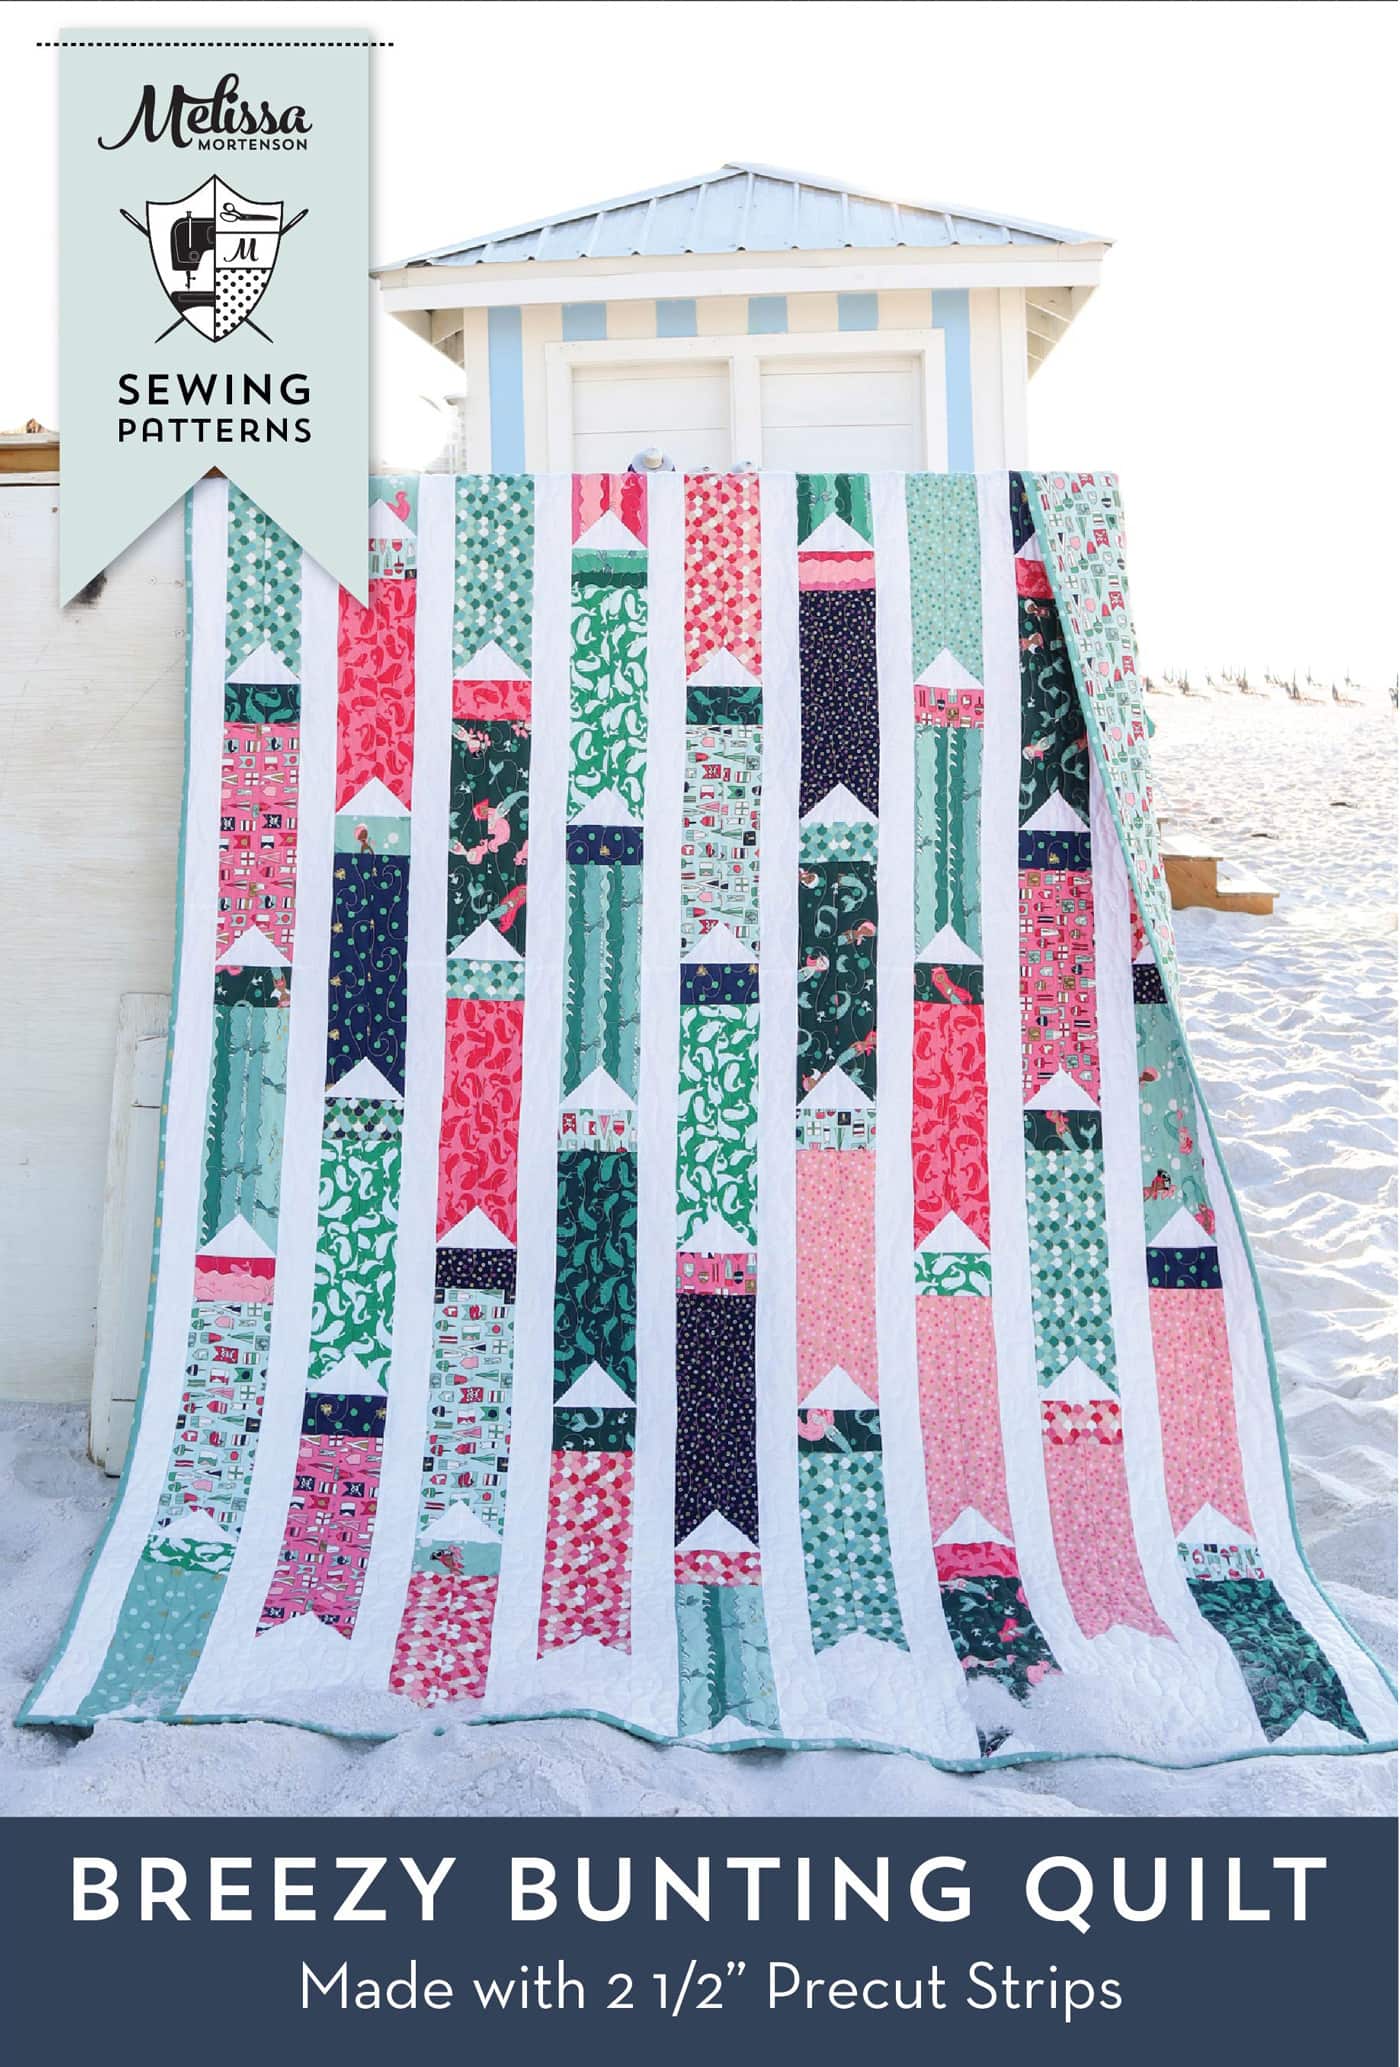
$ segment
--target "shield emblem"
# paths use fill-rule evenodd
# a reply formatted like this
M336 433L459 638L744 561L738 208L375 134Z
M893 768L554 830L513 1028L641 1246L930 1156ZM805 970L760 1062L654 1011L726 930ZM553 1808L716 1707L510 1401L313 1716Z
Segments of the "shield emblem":
M251 317L271 277L283 228L283 203L251 201L219 177L214 177L175 203L146 203L146 225L152 256L161 284L177 314L208 340L220 342Z

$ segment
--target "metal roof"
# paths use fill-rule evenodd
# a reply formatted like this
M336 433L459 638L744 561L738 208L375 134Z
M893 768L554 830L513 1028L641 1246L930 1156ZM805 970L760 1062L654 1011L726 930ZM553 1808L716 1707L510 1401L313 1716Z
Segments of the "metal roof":
M846 183L819 176L737 161L705 174L477 236L376 269L389 272L401 266L563 261L726 252L1008 245L1046 246L1110 242L1097 235L990 212L882 198Z

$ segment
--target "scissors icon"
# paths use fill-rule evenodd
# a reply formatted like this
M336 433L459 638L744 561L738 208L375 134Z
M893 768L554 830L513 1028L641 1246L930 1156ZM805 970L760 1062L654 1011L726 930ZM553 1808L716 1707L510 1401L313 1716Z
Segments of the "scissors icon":
M224 221L241 222L272 223L278 221L275 215L241 213L233 207L232 202L225 202L220 209L220 216Z

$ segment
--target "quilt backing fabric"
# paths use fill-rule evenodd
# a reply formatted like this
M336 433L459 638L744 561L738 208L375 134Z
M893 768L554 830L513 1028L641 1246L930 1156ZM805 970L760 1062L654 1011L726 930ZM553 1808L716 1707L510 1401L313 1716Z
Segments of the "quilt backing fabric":
M206 481L191 499L187 782L177 992L143 1402L120 1499L59 1649L24 1711L27 1722L270 1717L380 1735L415 1719L586 1715L715 1749L843 1744L907 1750L952 1767L1096 1752L1181 1764L1283 1749L1361 1750L1394 1741L1389 1684L1313 1583L1297 1544L1254 1271L1184 1043L1112 477L1060 474L402 477L369 484L369 607L341 592L233 486Z

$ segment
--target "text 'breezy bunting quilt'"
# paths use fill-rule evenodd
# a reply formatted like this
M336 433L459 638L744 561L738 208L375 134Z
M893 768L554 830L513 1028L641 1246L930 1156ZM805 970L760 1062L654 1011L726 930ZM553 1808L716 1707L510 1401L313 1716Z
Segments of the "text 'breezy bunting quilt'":
M1394 1741L1388 1682L1311 1581L1296 1540L1254 1272L1183 1039L1112 477L1064 474L393 477L369 485L370 604L359 607L229 483L206 481L192 496L188 749L180 944L147 1359L137 1435L116 1512L24 1721L269 1717L380 1735L415 1720L587 1715L714 1749L844 1744L907 1750L949 1766L1103 1752L1182 1764L1280 1749L1362 1750Z

